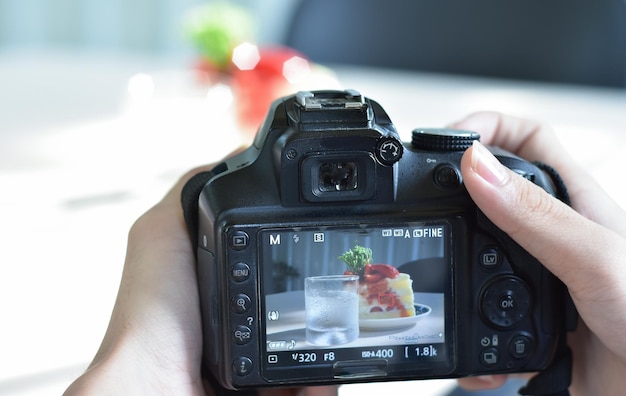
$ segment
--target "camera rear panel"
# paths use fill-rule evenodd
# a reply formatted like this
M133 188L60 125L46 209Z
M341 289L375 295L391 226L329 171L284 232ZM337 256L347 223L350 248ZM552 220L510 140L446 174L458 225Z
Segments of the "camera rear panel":
M451 216L444 219L384 223L381 219L354 224L266 224L262 227L227 227L224 231L225 265L205 264L200 266L213 266L214 289L202 298L214 301L212 313L204 311L205 329L212 328L212 337L224 340L218 354L214 344L204 353L214 357L211 363L225 384L232 388L260 387L290 384L311 384L410 379L455 377L478 373L495 373L539 370L549 362L556 329L554 323L542 326L542 312L537 300L541 300L542 271L538 263L525 263L526 269L514 268L504 247L493 237L480 233L468 241L467 219ZM359 335L356 340L335 345L316 345L307 339L307 307L305 303L304 279L312 276L339 275L346 273L346 265L338 257L358 245L372 249L372 263L392 266L410 279L410 292L415 313L408 317L397 316L386 319L359 319ZM402 291L391 287L376 296L372 307L388 309ZM346 309L330 299L326 314L348 315ZM360 304L368 304L367 299L361 299Z

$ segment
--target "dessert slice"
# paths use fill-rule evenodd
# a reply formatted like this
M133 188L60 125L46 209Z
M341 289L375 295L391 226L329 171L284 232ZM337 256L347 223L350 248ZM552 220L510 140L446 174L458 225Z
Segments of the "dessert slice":
M354 274L359 275L359 319L383 319L407 317L415 316L415 312L412 285L412 281L409 275L405 273L400 273L394 266L383 264L371 264L372 258L371 249L357 246L339 257L348 267L346 274Z

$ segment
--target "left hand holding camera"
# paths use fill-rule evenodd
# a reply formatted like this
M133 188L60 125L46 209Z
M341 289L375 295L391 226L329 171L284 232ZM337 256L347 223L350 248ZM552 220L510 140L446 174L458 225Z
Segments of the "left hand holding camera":
M87 371L68 388L64 395L128 394L213 395L213 390L202 381L200 365L202 350L202 336L194 257L192 251L180 203L181 188L191 176L199 172L211 169L211 165L190 172L177 183L162 200L137 220L130 230L126 260L117 299L106 334L99 350ZM337 395L337 387L315 387L304 389L261 390L260 394L283 396L297 395L318 396Z

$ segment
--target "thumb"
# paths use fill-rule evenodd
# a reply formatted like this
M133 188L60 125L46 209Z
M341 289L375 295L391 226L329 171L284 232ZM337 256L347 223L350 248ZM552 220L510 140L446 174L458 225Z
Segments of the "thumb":
M624 240L617 234L587 219L540 188L502 165L482 144L476 142L463 156L461 167L465 185L473 200L491 221L531 254L567 285L580 313L597 308L593 303L604 302L618 299L624 301L624 267L620 262L626 253Z

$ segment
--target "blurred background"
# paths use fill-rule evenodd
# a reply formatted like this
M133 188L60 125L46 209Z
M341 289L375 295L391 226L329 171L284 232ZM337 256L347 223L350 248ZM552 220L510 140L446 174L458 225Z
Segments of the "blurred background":
M134 219L161 198L174 181L190 167L214 161L250 139L271 98L300 89L351 87L381 102L405 138L414 127L443 126L474 110L491 109L543 120L553 125L566 147L585 164L612 196L626 207L618 160L626 148L626 2L622 0L478 1L376 0L250 0L228 1L172 0L0 0L0 317L0 394L23 395L59 394L88 365L103 337L115 297L123 264L127 231ZM434 395L446 395L455 385L450 381L432 381L417 385L396 384L399 394L408 389ZM343 395L363 392L362 386L342 387Z

